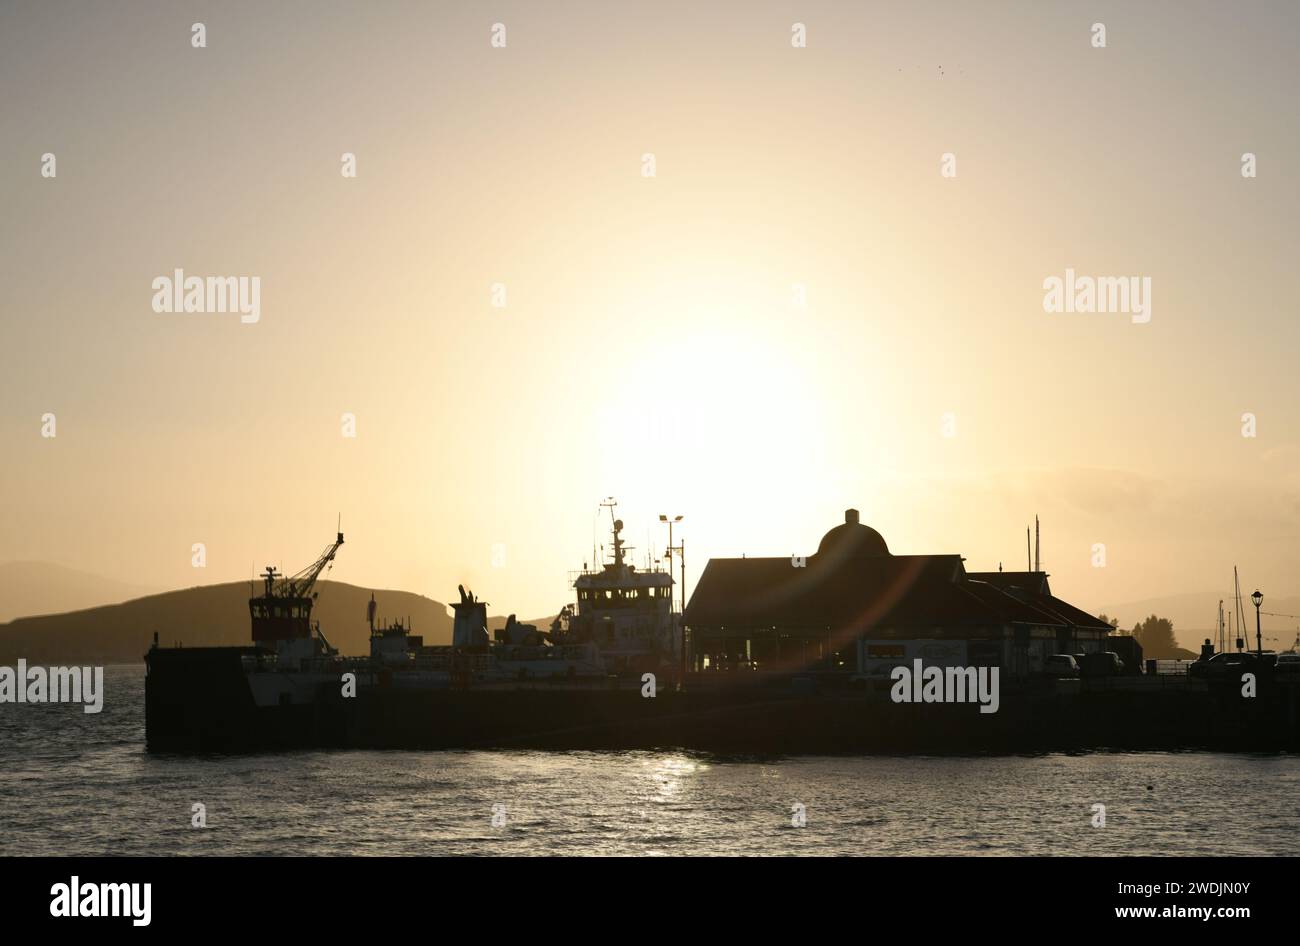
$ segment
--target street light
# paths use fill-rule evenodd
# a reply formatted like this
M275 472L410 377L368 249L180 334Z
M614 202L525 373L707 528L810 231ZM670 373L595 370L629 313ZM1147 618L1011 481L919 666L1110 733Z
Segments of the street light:
M674 516L670 518L659 512L659 521L668 523L668 550L665 556L668 561L668 576L672 577L672 552L680 552L679 558L681 562L681 608L684 612L686 608L686 553L683 547L672 544L672 526L681 521L681 516Z
M679 515L671 517L660 513L659 520L669 526L669 542L666 557L669 561L669 573L671 579L671 558L674 551L678 551L681 570L681 614L684 615L687 598L686 591L684 555L684 542L680 545L674 547L672 537L673 525L682 522L683 516ZM684 677L687 657L686 652L685 626L683 622L681 626L681 671Z
M1259 590L1256 590L1251 596L1257 612L1257 654L1262 656L1262 639L1260 627L1260 609L1262 604L1263 596Z

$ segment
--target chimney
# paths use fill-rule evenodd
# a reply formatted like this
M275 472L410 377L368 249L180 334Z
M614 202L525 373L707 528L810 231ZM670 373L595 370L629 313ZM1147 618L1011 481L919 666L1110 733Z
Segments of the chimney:
M846 509L844 516L845 523L854 525L859 524L859 511L855 509Z

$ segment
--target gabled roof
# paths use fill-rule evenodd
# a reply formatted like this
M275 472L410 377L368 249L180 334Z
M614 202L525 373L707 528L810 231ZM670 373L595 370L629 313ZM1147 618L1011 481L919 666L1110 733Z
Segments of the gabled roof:
M1115 630L1112 626L1096 617L1054 596L1048 595L1044 605L1062 616L1068 624L1077 627L1110 631Z
M1105 627L1104 623L1051 595L1045 573L966 573L961 555L891 555L879 534L858 522L856 510L847 511L845 524L828 532L817 553L801 560L788 557L710 559L691 596L683 621L693 627L828 629L860 631L871 627L914 628L997 627L1008 625Z
M1033 625L1053 625L1064 624L1057 615L1038 606L1034 602L1025 600L985 582L973 580L968 577L964 584L967 592L980 598L988 608L999 614L1004 623L1015 623Z
M968 577L991 585L1052 616L1052 623L1083 628L1111 630L1110 625L1053 595L1047 581L1048 575L1044 572L970 572Z
M684 621L692 626L781 627L796 628L858 626L874 624L916 624L987 623L990 615L954 581L964 573L959 555L869 557L838 562L813 555L799 568L790 557L772 558L711 559L692 593Z
M1049 576L1046 572L1036 571L1008 572L998 571L996 572L970 572L969 577L992 585L1003 591L1021 590L1036 595L1051 594L1047 580Z

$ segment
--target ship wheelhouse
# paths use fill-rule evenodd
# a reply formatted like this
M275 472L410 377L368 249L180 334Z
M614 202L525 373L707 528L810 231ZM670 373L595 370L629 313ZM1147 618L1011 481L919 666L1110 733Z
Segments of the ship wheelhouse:
M256 643L272 641L308 638L312 636L311 613L313 602L312 598L284 598L267 595L249 600L252 634L252 640Z
M286 576L268 564L261 577L264 583L263 594L249 599L252 640L254 644L275 652L282 659L288 659L294 666L304 660L319 656L330 656L334 653L311 617L316 594L313 589L321 573L331 565L344 538L340 531L335 542L328 546L311 566L291 576Z
M597 570L583 571L573 582L576 595L576 612L569 620L569 631L574 639L595 644L609 667L616 672L657 670L672 660L677 650L677 616L673 611L673 580L670 574L657 568L642 572L626 561L625 548L621 536L623 521L614 519L614 559Z

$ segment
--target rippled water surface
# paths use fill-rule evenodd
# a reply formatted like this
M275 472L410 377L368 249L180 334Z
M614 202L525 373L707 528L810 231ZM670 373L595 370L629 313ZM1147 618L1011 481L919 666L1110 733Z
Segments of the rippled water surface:
M143 668L111 667L106 670L107 701L102 714L85 715L78 706L0 705L0 853L5 854L837 854L1292 854L1300 852L1300 757L1200 753L1146 753L989 757L909 757L733 759L677 752L320 752L199 758L151 756L144 752ZM206 805L208 829L191 829L191 805ZM1106 827L1092 828L1093 804L1106 805ZM795 804L805 806L806 826L791 826Z

